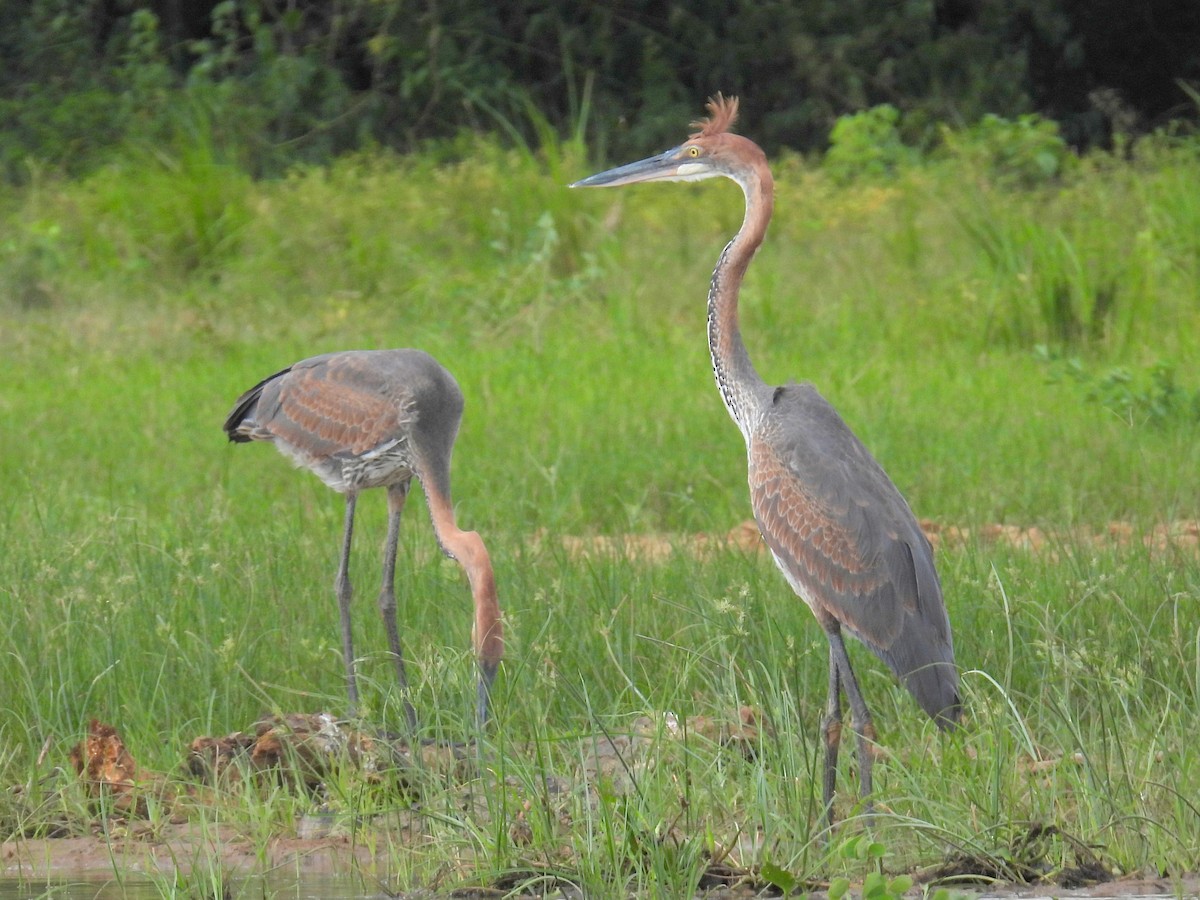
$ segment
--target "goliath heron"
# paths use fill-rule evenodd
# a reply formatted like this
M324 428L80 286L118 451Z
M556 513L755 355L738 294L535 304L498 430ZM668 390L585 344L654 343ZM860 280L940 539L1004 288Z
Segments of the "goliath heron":
M426 352L413 349L338 352L302 360L260 382L240 397L223 425L231 442L269 441L298 465L314 472L327 486L345 495L344 531L335 588L340 614L346 678L351 705L356 708L359 699L351 632L349 560L357 495L366 488L387 487L388 526L379 603L404 702L408 726L415 730L416 715L409 699L397 623L394 578L401 515L414 475L422 485L438 543L445 554L458 562L467 574L475 606L473 635L479 670L477 716L480 726L487 720L489 694L503 650L502 626L490 556L480 536L457 527L450 495L450 460L462 416L463 394L452 375Z
M763 239L773 211L774 183L764 152L753 142L729 131L739 109L737 99L718 95L707 103L710 117L692 124L697 129L684 143L661 154L587 177L572 187L618 186L653 181L693 181L721 176L738 183L745 196L745 213L741 227L721 254L712 275L707 304L708 340L717 389L746 442L752 510L763 538L789 585L811 608L830 644L828 694L822 726L825 748L823 794L829 825L833 825L837 759L842 725L842 692L846 694L857 739L860 787L868 813L871 808L873 723L850 663L842 635L843 629L855 636L892 669L923 708L942 729L951 729L962 715L949 621L929 544L901 493L835 410L809 383L769 386L754 369L741 336L738 313L739 288L752 259Z

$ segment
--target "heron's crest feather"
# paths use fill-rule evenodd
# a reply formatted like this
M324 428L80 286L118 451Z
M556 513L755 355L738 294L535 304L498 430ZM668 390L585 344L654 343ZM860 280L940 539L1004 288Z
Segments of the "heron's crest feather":
M738 99L735 95L727 98L719 92L705 104L711 116L691 122L689 126L699 130L688 136L692 139L710 136L728 132L736 120L738 112Z

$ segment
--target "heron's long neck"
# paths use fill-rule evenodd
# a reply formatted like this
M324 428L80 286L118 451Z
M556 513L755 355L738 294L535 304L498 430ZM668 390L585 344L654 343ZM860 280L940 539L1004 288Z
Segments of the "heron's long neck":
M739 290L746 271L765 234L773 208L773 182L769 171L764 166L738 181L745 194L746 210L742 227L723 251L713 272L708 298L708 338L716 384L730 414L748 441L764 401L766 385L753 366L741 335L738 312Z

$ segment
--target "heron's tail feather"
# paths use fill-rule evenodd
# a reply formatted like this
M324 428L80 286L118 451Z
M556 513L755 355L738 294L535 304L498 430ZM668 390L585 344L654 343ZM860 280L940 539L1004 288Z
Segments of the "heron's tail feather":
M920 705L943 731L953 730L961 718L962 708L957 671L952 662L936 662L910 672L902 677L902 681Z
M224 422L223 429L231 442L249 442L255 440L270 440L274 436L260 428L253 418L265 387L276 379L290 372L292 367L289 366L263 380L240 396Z

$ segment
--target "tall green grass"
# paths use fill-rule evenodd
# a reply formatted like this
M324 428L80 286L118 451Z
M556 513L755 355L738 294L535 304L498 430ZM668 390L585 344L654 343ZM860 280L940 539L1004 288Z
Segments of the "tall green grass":
M468 399L453 475L459 521L485 535L496 564L510 641L480 779L423 782L420 805L347 774L328 786L327 805L385 858L397 886L533 877L574 879L592 896L687 892L713 857L796 877L864 876L875 864L824 839L817 786L826 653L820 631L765 557L732 550L694 559L682 536L726 531L748 517L743 448L712 387L702 318L709 268L740 219L740 195L727 184L577 195L562 184L587 170L576 146L509 153L483 140L458 162L364 154L273 182L252 182L199 153L112 167L78 183L44 178L2 201L0 345L10 375L0 402L0 592L0 781L0 835L85 833L91 814L62 765L92 716L116 724L143 766L174 772L191 737L247 728L263 711L345 710L332 587L342 502L266 446L227 446L219 425L237 393L296 358L356 347L423 346L455 372ZM1056 187L1001 191L961 160L905 169L887 183L839 186L793 157L777 161L777 217L742 299L745 337L765 378L813 380L875 452L920 516L946 525L1035 524L1053 536L1039 554L976 539L938 553L967 698L968 726L941 738L879 665L853 648L880 728L877 835L893 873L966 853L1011 874L1031 825L1055 826L1122 871L1196 869L1200 764L1192 735L1200 703L1200 572L1194 547L1158 549L1085 539L1124 519L1138 536L1163 521L1196 517L1197 423L1186 402L1152 418L1118 414L1087 388L1113 371L1170 366L1184 392L1196 392L1200 310L1195 303L1200 167L1194 147L1157 145L1136 161L1090 160ZM406 515L397 588L416 705L429 734L468 735L472 692L469 597L459 569L438 555L420 499ZM367 720L401 722L374 603L385 512L382 496L364 496L353 562ZM219 816L257 844L294 829L305 798L248 791ZM748 756L699 734L671 735L669 715L727 717L749 705L768 723ZM557 535L674 535L681 549L664 561L566 553ZM616 777L585 779L595 740L627 732L645 715L651 746ZM849 747L839 783L845 834L860 830ZM1057 840L1032 863L1048 872L1075 864L1071 841ZM1061 378L1058 359L1087 377Z

